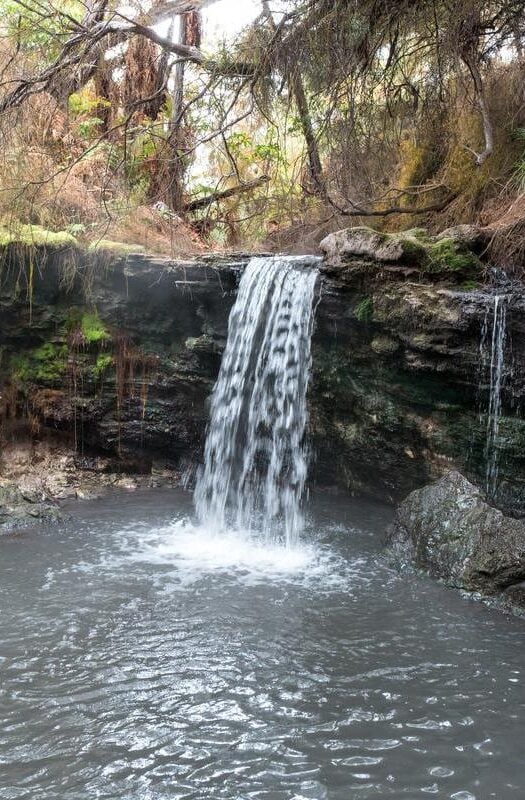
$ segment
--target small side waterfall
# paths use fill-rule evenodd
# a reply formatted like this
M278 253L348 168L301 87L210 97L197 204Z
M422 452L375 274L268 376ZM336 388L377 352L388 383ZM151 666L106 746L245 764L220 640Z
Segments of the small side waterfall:
M300 505L307 474L307 457L304 440L307 417L306 398L311 362L311 337L313 325L317 259L310 257L252 258L242 277L236 302L230 316L228 338L219 376L213 393L203 466L198 474L194 500L199 521L221 529L232 528L242 531L260 531L293 545L302 524Z
M487 374L489 390L485 447L485 462L486 466L485 485L488 497L494 497L497 489L499 466L499 431L502 406L502 393L505 377L505 357L507 338L507 295L496 294L492 299L492 307L487 309L483 323L480 350L482 370ZM489 323L492 315L492 326L491 331Z

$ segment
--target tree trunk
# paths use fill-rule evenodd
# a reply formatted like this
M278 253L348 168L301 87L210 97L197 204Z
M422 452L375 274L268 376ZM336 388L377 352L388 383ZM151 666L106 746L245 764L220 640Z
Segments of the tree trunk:
M292 98L296 106L303 136L306 144L310 186L304 188L315 194L325 194L326 190L322 172L322 166L318 144L315 134L303 81L299 71L292 71L285 75ZM262 0L263 12L271 27L275 31L277 27L269 6L268 0Z
M187 167L184 152L186 148L187 136L183 129L184 107L184 93L185 61L179 60L175 66L174 77L174 85L172 95L172 108L167 145L169 152L168 167L167 204L177 213L181 213L184 209L184 180ZM178 40L180 45L199 48L201 41L201 16L199 11L188 11L180 16L180 24Z
M298 72L289 76L289 85L297 108L303 136L307 147L308 167L310 183L310 191L315 194L325 194L325 185L322 173L322 167L318 145L309 111L308 102L302 79Z

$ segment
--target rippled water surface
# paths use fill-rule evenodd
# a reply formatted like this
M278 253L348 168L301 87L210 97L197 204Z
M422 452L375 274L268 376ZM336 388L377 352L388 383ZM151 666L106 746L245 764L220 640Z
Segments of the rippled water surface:
M416 798L431 795L458 800L525 798L524 682L524 621L508 618L422 577L398 577L380 557L382 533L390 513L380 507L327 498L313 507L307 543L287 553L195 530L183 519L191 512L190 498L182 492L121 495L75 508L81 519L55 530L37 530L0 538L0 797L33 800L161 800L171 798L251 800Z

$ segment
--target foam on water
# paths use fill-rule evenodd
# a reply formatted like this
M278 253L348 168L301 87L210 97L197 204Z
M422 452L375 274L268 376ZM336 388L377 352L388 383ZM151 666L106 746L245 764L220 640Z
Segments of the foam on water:
M227 530L201 525L188 515L155 527L142 524L133 524L115 530L101 559L76 565L78 571L93 572L103 571L124 573L130 576L130 566L134 574L155 573L155 581L169 588L185 588L214 576L226 584L232 582L247 585L281 583L307 586L311 589L328 593L342 589L347 593L354 587L368 582L365 557L349 558L339 556L329 544L319 542L315 528L306 532L302 541L288 547L277 541L268 541L264 535L242 530ZM332 532L336 539L350 532L346 530Z
M194 525L189 519L181 520L149 532L137 542L137 548L132 556L134 560L147 561L156 564L175 566L182 572L193 572L196 576L204 573L221 572L250 572L267 578L273 576L277 577L302 573L315 564L316 552L314 547L306 544L286 548L277 543L273 544L251 537L248 532L241 530L219 530L203 525Z

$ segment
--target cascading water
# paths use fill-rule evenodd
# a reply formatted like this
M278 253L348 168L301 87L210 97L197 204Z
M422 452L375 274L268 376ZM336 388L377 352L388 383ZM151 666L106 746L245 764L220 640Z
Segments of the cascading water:
M307 473L307 457L304 440L307 417L306 397L311 361L311 340L318 258L286 257L252 258L242 277L236 302L230 316L228 338L219 376L213 395L203 465L198 475L194 498L199 522L221 529L263 532L274 539L284 539L287 545L293 544L302 525L300 505Z
M502 393L505 377L505 356L507 337L507 295L496 294L492 299L492 307L487 309L482 329L480 349L481 363L485 368L488 374L489 390L485 447L485 460L486 466L485 485L488 497L494 497L497 489L499 468L499 433L502 404ZM492 329L488 330L490 317L492 315Z

